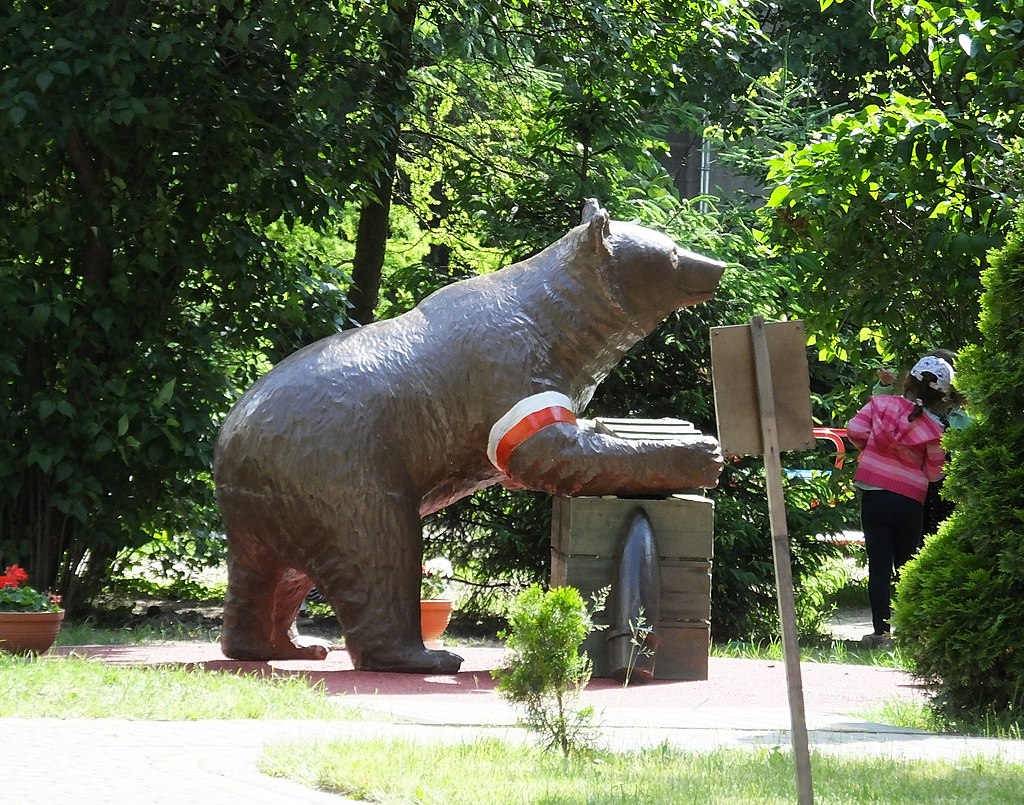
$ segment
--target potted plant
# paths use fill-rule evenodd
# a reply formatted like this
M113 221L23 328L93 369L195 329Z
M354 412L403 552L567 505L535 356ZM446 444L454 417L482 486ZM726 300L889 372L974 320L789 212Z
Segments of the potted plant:
M439 639L450 621L453 604L447 585L453 574L452 564L445 558L437 557L423 563L421 569L421 630L423 642L427 648L441 648L441 643Z
M8 567L0 579L0 650L12 653L38 653L47 651L55 641L64 616L60 597L49 593L43 593L27 585L28 573L16 564Z

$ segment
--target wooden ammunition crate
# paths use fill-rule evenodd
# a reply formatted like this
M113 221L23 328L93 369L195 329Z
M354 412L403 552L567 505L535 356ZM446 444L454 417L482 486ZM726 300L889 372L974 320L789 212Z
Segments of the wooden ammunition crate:
M615 556L637 509L642 507L651 521L658 546L661 595L659 621L654 627L660 641L655 660L655 677L661 679L707 679L711 602L711 565L713 541L713 501L701 495L691 494L659 499L630 499L611 497L553 498L551 586L575 586L587 602L598 591L612 584ZM598 677L609 675L605 629L590 635L583 645ZM607 613L599 612L595 616L596 624L607 625Z

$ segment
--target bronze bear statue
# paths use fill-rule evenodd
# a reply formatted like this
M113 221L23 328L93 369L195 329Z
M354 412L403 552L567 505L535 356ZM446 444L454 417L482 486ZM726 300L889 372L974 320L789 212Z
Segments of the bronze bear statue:
M356 669L444 674L457 672L463 659L447 651L425 649L419 630L419 590L422 556L421 517L495 483L563 495L659 495L716 485L723 461L716 439L700 435L672 441L627 441L598 431L591 421L577 420L600 382L631 347L674 311L712 298L725 264L682 249L660 232L612 220L594 199L586 202L582 224L537 255L503 269L444 287L401 316L335 334L297 351L260 378L234 405L220 431L215 449L215 483L228 543L228 579L221 644L225 656L249 660L324 658L328 647L299 637L293 625L303 599L314 584L336 613Z

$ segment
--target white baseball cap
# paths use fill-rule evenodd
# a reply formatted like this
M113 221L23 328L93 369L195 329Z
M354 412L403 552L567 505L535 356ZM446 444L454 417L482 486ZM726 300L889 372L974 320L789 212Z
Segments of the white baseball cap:
M924 381L924 373L931 373L937 380L928 382L928 386L945 394L949 394L954 376L953 367L944 359L934 356L925 356L918 361L910 371L911 375L920 381Z

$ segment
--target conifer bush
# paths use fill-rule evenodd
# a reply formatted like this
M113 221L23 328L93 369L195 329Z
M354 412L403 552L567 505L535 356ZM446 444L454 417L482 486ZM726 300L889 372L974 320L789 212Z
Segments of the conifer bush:
M498 635L505 639L509 654L504 666L492 672L500 696L525 709L524 725L544 739L546 749L559 748L565 757L582 753L593 747L596 736L593 723L594 710L592 706L580 706L580 698L591 677L592 663L581 649L588 634L595 629L592 613L574 587L556 587L546 591L539 585L532 585L517 596L509 614L509 629ZM594 611L603 607L604 593L594 603Z
M995 254L982 276L980 343L965 348L958 362L955 384L967 397L973 421L965 430L947 432L944 443L951 454L943 493L956 502L954 514L903 569L894 606L894 619L899 645L916 674L941 686L936 703L951 716L982 715L1021 716L1024 709L1024 329L1020 312L1024 309L1024 212L1022 208L1005 246Z

